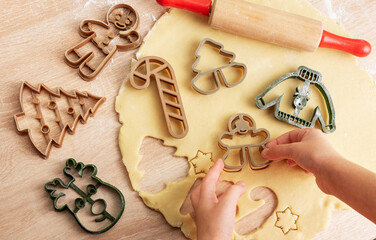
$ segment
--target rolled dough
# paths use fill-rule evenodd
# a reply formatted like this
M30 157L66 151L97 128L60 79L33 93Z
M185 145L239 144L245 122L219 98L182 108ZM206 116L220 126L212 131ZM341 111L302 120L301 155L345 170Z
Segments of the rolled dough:
M160 18L145 40L137 55L138 59L148 56L158 56L167 60L174 67L190 130L184 139L175 139L170 136L165 125L161 106L158 100L158 93L154 82L144 91L134 90L126 79L120 90L116 103L116 107L122 127L119 136L119 146L133 187L139 194L147 206L161 212L169 224L180 228L187 237L195 239L195 225L190 215L182 215L179 210L197 177L203 177L204 173L196 174L192 163L185 179L177 182L167 183L162 191L155 193L141 191L138 185L144 174L137 166L141 160L139 152L143 139L148 136L164 140L165 145L177 147L175 155L185 157L188 161L195 158L198 152L211 153L214 160L222 156L225 152L218 147L218 136L227 129L227 123L230 117L238 113L246 113L253 117L258 128L265 128L269 130L272 139L286 132L297 128L274 119L273 110L259 110L253 100L269 85L281 76L289 72L294 72L301 64L322 73L324 82L332 97L336 113L337 130L327 136L337 150L350 160L375 171L376 163L371 158L375 156L376 130L373 124L376 117L374 106L376 100L375 87L368 73L358 67L356 60L352 55L329 49L319 49L313 53L291 50L214 30L208 26L207 19L185 11L173 9ZM277 195L278 203L275 211L262 225L258 230L242 236L234 231L233 239L311 239L320 231L324 229L330 217L331 210L345 207L343 203L333 197L323 194L316 185L314 177L306 174L296 166L292 168L283 162L270 164L265 170L252 170L248 165L239 172L222 172L222 180L235 182L241 180L247 183L247 193L240 198L238 205L237 221L241 219L264 204L263 200L253 201L249 194L255 187L262 186L268 187ZM219 91L211 95L201 95L194 91L190 84L194 76L191 67L195 60L194 52L203 38L210 38L223 44L225 49L236 53L236 61L246 64L248 72L244 82L232 88L222 87ZM253 0L253 2L317 19L322 21L326 30L341 35L348 36L344 29L312 7L307 1L299 0L270 1L265 0ZM275 226L278 219L276 212L282 212L288 208L299 218L292 217L296 222L285 223L294 227L285 235L281 228ZM212 163L205 160L206 165ZM278 221L278 226L284 221Z

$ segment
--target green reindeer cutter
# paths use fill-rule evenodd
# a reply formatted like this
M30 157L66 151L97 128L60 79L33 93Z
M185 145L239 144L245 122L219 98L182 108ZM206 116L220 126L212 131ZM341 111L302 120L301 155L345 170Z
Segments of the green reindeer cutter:
M64 169L64 174L71 178L68 184L65 184L60 178L56 178L52 181L45 184L45 190L50 193L50 197L54 200L54 206L55 210L60 212L68 209L70 213L74 216L78 224L85 230L90 233L97 234L105 232L114 226L121 216L124 210L125 204L124 196L117 188L112 185L107 183L96 177L97 169L95 165L90 164L86 165L81 162L77 163L73 158L69 158L66 162L66 166ZM121 202L121 208L116 218L106 211L107 204L104 199L99 199L93 200L91 197L98 192L96 191L103 185L110 188L116 192L120 198ZM94 216L99 216L99 218L95 219L95 222L101 222L108 219L111 223L104 228L97 230L91 230L84 226L77 215L77 212L82 208L84 208L86 203L91 204L90 213ZM65 196L65 194L61 192L55 195L56 189L55 187L59 184L66 189L71 188L81 196L81 198L76 198L74 204L76 209L72 209L66 204L59 208L57 203L59 198ZM76 185L74 183L76 179L71 173L66 171L73 168L78 171L78 175L82 178L84 170L90 168L93 170L90 177L98 182L95 185L91 184L87 185L86 190L82 190ZM102 211L98 212L93 212L93 205L96 203L102 204L104 207Z
M300 66L296 72L288 73L269 85L263 93L257 96L255 100L257 107L264 110L276 104L275 114L275 118L279 120L301 128L313 128L317 119L319 122L323 132L328 133L334 132L336 128L335 121L335 113L333 103L330 94L322 82L322 77L321 73L308 68L304 66ZM280 111L280 104L283 94L276 99L268 103L265 103L264 96L272 89L282 82L290 78L294 78L304 82L303 88L297 87L294 100L292 105L295 109L294 114L291 114ZM312 84L320 91L325 101L328 113L329 123L326 124L322 116L318 106L315 109L311 120L306 120L298 117L299 113L306 105L309 98L308 96L311 92L308 87Z

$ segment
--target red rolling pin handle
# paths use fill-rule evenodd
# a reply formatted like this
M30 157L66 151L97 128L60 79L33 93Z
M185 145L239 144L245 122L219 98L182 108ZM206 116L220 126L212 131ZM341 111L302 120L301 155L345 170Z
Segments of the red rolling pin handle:
M212 1L210 0L157 0L158 3L163 6L176 8L183 9L197 13L205 16L209 16L212 3Z
M336 49L347 52L359 57L364 57L369 55L372 49L370 43L364 40L358 39L352 39L339 36L323 30L323 32L321 40L319 47L329 48Z

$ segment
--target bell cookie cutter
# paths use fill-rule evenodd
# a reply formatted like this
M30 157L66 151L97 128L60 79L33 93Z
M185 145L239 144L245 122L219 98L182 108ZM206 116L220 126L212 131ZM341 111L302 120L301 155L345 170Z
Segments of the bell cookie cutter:
M49 194L53 202L54 209L60 212L67 210L72 214L79 225L86 231L90 233L97 234L105 232L114 226L123 214L125 206L125 202L123 194L114 186L101 180L97 176L97 169L95 165L89 164L86 165L81 162L77 162L72 157L66 161L66 165L63 171L66 176L71 180L66 184L60 178L56 178L52 181L45 184L45 189ZM93 222L90 226L85 226L86 220L81 218L85 215L81 215L79 211L87 213L84 209L90 203L90 212L93 217L99 216L94 220L101 229L92 229ZM80 196L74 200L74 204L67 203L60 207L59 200L64 201L64 196L66 196L63 189L72 189ZM115 201L113 196L117 196L116 201L120 202L119 206L115 205L114 209L107 209L108 205L105 199L101 198L95 198L95 195L102 190L106 193L105 196L111 193L111 199L113 203ZM90 184L86 184L86 189L82 189L75 183L82 178L90 178ZM70 171L75 171L79 178L77 179ZM74 208L71 207L73 204Z
M109 9L106 15L106 21L104 22L96 20L85 20L80 23L80 33L85 39L65 52L65 60L68 65L74 68L79 68L79 74L84 80L89 81L93 80L117 51L125 51L137 48L143 42L139 34L135 29L138 27L139 21L138 13L130 6L126 4L117 4ZM103 54L102 56L95 55L93 51L85 48L87 45L96 48ZM97 58L102 58L104 54L106 56L100 62Z
M130 74L130 83L134 88L139 90L146 89L150 84L153 79L156 81L159 95L164 114L165 119L170 135L175 138L181 138L185 137L189 129L183 105L174 71L171 65L165 60L159 57L150 56L140 59L132 68ZM180 131L175 132L172 126L172 119L178 122L180 126ZM144 83L139 86L136 82L136 80L140 80ZM140 71L145 68L145 73ZM170 96L168 98L164 95Z
M267 87L263 93L257 96L255 100L257 107L264 110L276 104L275 114L275 118L279 120L301 128L313 128L317 119L319 122L323 132L328 133L334 132L336 128L335 121L335 112L332 99L328 91L322 82L322 77L321 73L301 65L296 72L288 73L277 80ZM295 98L292 105L295 109L293 115L280 110L280 104L283 94L278 98L268 103L263 99L268 92L284 81L291 78L300 80L304 82L303 87L298 86L294 95ZM312 83L320 92L324 99L328 113L328 124L326 124L321 114L319 107L317 106L314 111L311 120L302 119L298 116L301 110L304 109L309 99L308 95L312 92L308 89Z
M244 80L247 73L247 68L245 64L235 62L236 55L232 52L225 50L223 45L209 38L204 38L200 43L195 53L196 61L193 63L192 68L193 72L197 74L196 75L191 82L193 89L202 94L207 95L217 92L220 88L220 80L222 80L225 86L229 88L233 87L239 84ZM223 66L215 68L211 70L203 72L197 69L196 67L201 57L199 53L204 44L208 44L215 48L219 49L219 53L223 56L230 58L229 63ZM199 78L207 74L211 74L214 78L216 88L212 90L208 90L208 91L200 89L196 84ZM223 74L223 69L227 68L229 67L238 68L242 70L242 77L237 81L233 83L229 83L224 73Z
M248 157L250 162L250 166L252 170L257 170L265 168L271 163L271 161L267 161L259 163L254 160L251 148L255 147L259 148L264 149L266 148L265 144L269 141L270 135L268 131L264 128L256 129L256 125L253 118L247 114L243 113L239 113L231 117L228 123L228 128L229 132L222 132L218 139L218 143L220 148L226 151L222 158L224 162L226 172L227 171L240 171L246 164ZM252 138L253 137L260 135L265 139L261 142L252 144L243 144L231 146L227 145L229 144L224 143L222 139L228 139L232 140L236 134L243 135L249 134ZM225 161L229 154L231 150L240 150L240 165L228 165Z
M58 87L55 91L49 89L45 84L39 84L36 88L27 82L22 82L20 90L20 98L21 112L14 115L17 130L19 133L28 134L29 138L42 157L48 158L52 146L61 147L66 132L73 135L79 120L84 125L87 121L90 115L94 115L100 105L105 101L105 97L98 97L89 93L85 92L74 91L70 93ZM25 118L38 121L39 127L34 129L26 122ZM42 101L37 97L41 95L48 94L48 100L44 97ZM35 109L32 114L28 113L31 109ZM25 104L29 104L26 112L25 110ZM23 126L22 121L25 121L27 126ZM28 89L31 94L25 94ZM48 119L44 115L51 115ZM43 139L34 138L38 136ZM65 97L66 101L62 101ZM53 137L58 135L58 138Z

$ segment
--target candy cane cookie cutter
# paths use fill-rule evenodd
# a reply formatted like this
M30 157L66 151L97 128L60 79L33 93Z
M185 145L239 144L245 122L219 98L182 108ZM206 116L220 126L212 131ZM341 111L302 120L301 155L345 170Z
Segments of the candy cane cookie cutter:
M168 130L171 136L179 139L185 137L189 130L188 125L176 79L172 66L165 60L159 57L154 56L151 56L140 59L132 68L130 74L130 83L134 88L139 90L146 89L150 84L153 79L156 81L159 95L164 114L165 119ZM172 124L173 119L179 122L181 126L180 132L174 131ZM136 79L143 81L145 82L141 85L136 84ZM144 68L146 73L139 71ZM169 77L164 74L162 73L167 73ZM167 95L171 98L168 98L164 95Z
M235 62L236 54L232 52L228 51L224 49L224 45L209 38L204 38L200 43L195 53L196 61L193 63L192 68L193 72L197 75L192 79L191 84L194 90L201 94L207 95L212 94L216 92L220 89L221 83L220 85L221 80L227 88L233 87L239 84L244 80L247 73L247 68L245 64ZM205 44L208 44L215 48L219 49L219 54L226 57L230 59L229 63L220 67L214 68L208 71L203 72L197 69L198 62L200 61L201 57L199 53L201 49ZM214 81L216 88L212 90L204 90L195 84L200 78L206 74L210 74L214 77ZM222 69L228 68L229 67L237 68L242 70L242 77L237 81L233 83L229 83Z

